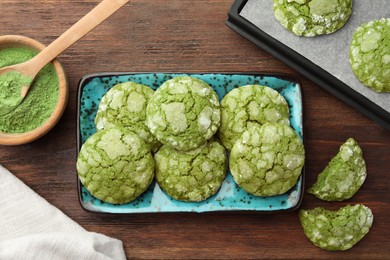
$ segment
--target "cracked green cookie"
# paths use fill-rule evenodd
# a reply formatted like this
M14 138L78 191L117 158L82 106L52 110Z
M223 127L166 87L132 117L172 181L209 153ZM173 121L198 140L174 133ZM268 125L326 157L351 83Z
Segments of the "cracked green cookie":
M246 85L232 90L226 95L221 102L221 124L218 133L221 141L228 150L231 150L235 142L238 140L245 130L254 125L261 125L267 122L277 122L287 124L289 124L289 107L284 97L275 90L269 87L258 85Z
M135 199L145 191L151 183L154 177L154 171L155 163L146 143L134 133L122 128L111 128L104 129L90 136L82 146L78 155L77 162L77 170L80 181L93 196L103 201L115 204L122 204L127 203Z
M230 155L230 169L234 179L239 186L249 193L258 196L272 196L282 194L286 192L295 185L300 175L304 165L305 155L303 143L294 130L288 125L277 123L267 123L261 126L254 126L245 131L233 146Z
M147 124L150 130L157 138L162 143L176 149L186 151L197 148L208 140L214 135L218 128L220 123L220 106L217 94L207 83L199 79L188 76L180 76L165 82L157 89L147 105Z
M113 86L102 98L95 119L95 124L98 131L109 128L116 127L124 127L139 135L148 145L152 152L154 152L162 145L158 141L150 132L146 124L146 107L148 102L155 92L148 86L132 82L126 82Z
M390 92L390 18L383 18L378 20L374 20L367 23L363 24L356 29L353 35L350 47L350 62L352 70L357 78L361 83L377 92Z
M329 163L324 170L320 173L316 182L312 187L308 189L308 192L316 196L317 198L328 201L342 201L350 198L357 192L364 182L366 178L366 166L362 151L358 143L353 138L349 138L340 148L338 153Z
M351 248L357 243L368 233L373 221L373 215L371 210L363 205L359 204L354 206L348 205L336 211L326 210L322 208L316 208L312 210L300 210L299 214L299 218L305 234L312 243L318 247L328 250L346 250Z
M311 37L319 35L328 34L332 33L342 28L349 18L352 12L352 0L274 0L274 12L275 18L279 21L282 26L293 33L298 36Z
M221 144L212 139L196 149L184 152L176 150L168 146L163 145L154 156L156 164L156 179L160 187L169 195L176 200L196 202L203 201L216 193L220 188L225 177L227 169L227 158L225 149Z

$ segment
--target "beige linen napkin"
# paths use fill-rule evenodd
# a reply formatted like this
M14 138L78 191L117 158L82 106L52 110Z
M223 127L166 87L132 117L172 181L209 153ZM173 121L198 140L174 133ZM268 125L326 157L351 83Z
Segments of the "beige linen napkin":
M0 260L17 259L91 259L95 260L104 259L126 259L121 240L114 239L98 233L88 232L58 209L49 203L32 190L7 170L0 165Z

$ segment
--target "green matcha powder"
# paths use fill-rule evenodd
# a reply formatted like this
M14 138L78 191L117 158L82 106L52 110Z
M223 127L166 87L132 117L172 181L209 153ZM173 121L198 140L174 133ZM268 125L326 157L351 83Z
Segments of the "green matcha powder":
M27 95L20 105L8 114L0 116L0 132L13 133L24 133L36 129L47 121L55 109L58 101L59 93L59 81L54 68L53 64L47 64L40 72L35 79ZM23 62L28 60L35 56L37 52L27 48L19 47L0 49L0 67L3 67ZM6 91L1 90L0 97L0 103L5 103L7 98ZM15 75L9 75L5 74L6 78L2 79L3 83L13 81Z
M16 107L23 99L21 95L22 87L30 85L33 80L29 77L24 75L16 71L12 71L0 76L0 116L8 113Z

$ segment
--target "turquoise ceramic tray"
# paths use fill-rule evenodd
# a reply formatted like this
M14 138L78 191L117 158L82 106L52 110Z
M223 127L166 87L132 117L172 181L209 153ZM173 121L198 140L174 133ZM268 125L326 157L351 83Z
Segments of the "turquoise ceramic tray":
M203 202L190 203L177 201L171 198L154 182L145 193L131 203L120 205L106 203L92 196L78 180L79 199L83 208L89 211L111 213L136 213L167 212L199 212L222 211L275 211L292 210L298 208L302 199L304 182L304 170L296 185L290 190L284 194L271 197L257 197L247 193L237 186L229 171L218 193ZM84 76L79 83L78 104L78 114L77 118L78 128L77 139L78 150L88 137L96 132L94 120L100 100L105 93L115 84L128 81L132 81L147 85L154 89L158 88L165 81L184 73L102 73ZM279 76L244 74L213 74L186 74L203 80L211 85L221 99L232 89L241 86L251 84L258 84L268 86L280 92L286 99L290 108L290 119L291 125L302 139L303 138L302 125L302 100L300 84L283 76Z

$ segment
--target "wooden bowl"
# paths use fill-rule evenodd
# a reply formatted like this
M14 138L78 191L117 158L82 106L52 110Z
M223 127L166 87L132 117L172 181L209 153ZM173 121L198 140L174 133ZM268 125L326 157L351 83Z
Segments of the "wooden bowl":
M28 132L22 133L10 133L0 132L0 145L19 145L28 143L33 141L41 137L51 130L57 123L61 117L65 109L67 103L69 91L68 88L68 84L65 72L62 66L59 61L55 59L51 62L57 74L59 82L59 95L58 102L53 112L46 122L37 128ZM39 42L30 38L22 36L14 35L6 35L4 36L0 36L0 49L8 48L13 47L26 47L35 50L40 51L46 47Z

